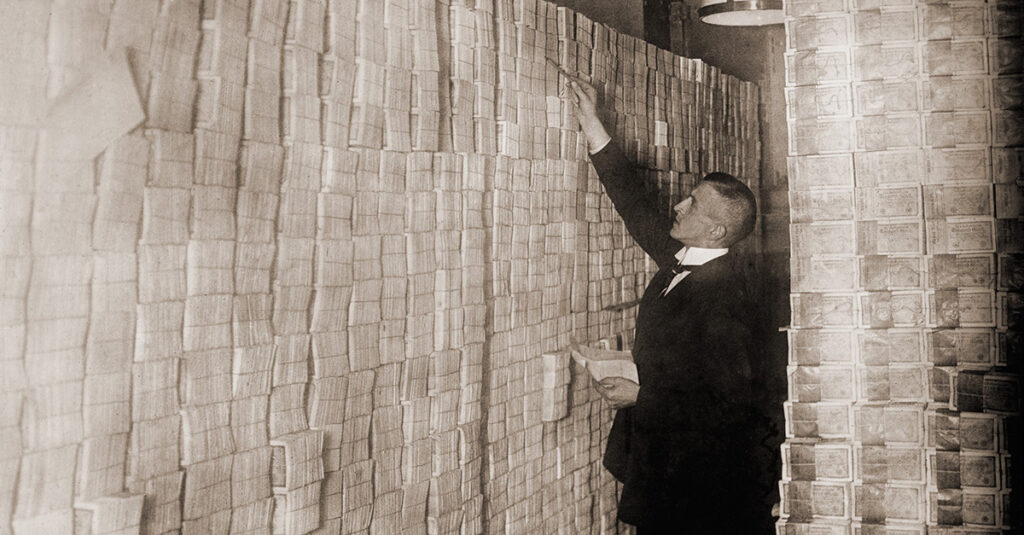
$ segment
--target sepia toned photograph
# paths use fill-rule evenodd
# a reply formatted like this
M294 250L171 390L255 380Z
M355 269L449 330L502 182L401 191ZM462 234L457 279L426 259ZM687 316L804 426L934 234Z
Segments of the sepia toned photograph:
M1008 535L1024 532L1022 383L1024 311L1024 3L1020 0L0 0L0 535Z

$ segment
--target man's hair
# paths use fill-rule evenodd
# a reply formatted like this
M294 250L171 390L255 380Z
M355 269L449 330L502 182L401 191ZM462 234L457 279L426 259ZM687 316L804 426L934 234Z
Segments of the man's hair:
M708 183L723 199L723 205L720 209L720 214L725 220L719 222L726 226L727 232L726 240L728 245L736 243L748 236L755 229L756 215L756 200L754 194L745 184L729 174L718 172L714 172L705 176L702 182Z

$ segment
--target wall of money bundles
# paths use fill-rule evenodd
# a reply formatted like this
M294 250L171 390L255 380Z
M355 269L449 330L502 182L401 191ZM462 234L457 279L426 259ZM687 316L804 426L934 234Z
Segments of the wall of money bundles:
M615 533L616 486L599 464L611 416L566 356L571 335L584 342L629 343L636 300L652 270L602 193L556 70L547 60L595 81L616 109L617 136L642 163L648 184L661 188L666 210L706 171L723 170L757 183L757 89L696 61L677 57L546 2L535 0L87 0L15 0L0 8L0 52L6 69L0 89L0 207L3 278L0 357L0 534L60 534ZM129 132L105 141L107 116L84 119L109 91L75 90L80 107L55 112L53 103L106 50L125 50L145 120ZM97 145L99 156L86 162L62 161L40 135L39 121L68 121L90 135L71 142Z
M1024 124L1024 48L1021 36L1024 5L1016 1L952 2L865 0L795 0L787 3L787 91L790 137L789 179L791 200L792 278L789 385L783 462L781 535L999 534L1024 526L1010 451L1021 451L1020 382L1022 287Z

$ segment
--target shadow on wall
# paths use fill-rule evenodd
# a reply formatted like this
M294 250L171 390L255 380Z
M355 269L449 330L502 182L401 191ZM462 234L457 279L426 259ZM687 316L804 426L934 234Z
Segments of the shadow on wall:
M644 0L552 0L557 5L567 7L585 15L593 21L602 23L612 27L621 32L642 39L644 38Z

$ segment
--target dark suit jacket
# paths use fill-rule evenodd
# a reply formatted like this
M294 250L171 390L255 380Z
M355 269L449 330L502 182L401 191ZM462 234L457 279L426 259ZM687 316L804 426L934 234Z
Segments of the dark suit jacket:
M768 431L752 402L750 360L756 355L753 307L728 253L695 269L665 296L659 294L672 276L669 270L683 244L668 236L673 222L657 204L657 192L645 191L641 176L613 142L591 159L607 192L634 239L662 267L647 288L639 306L633 355L638 369L640 388L635 406L617 411L603 463L623 485L618 511L619 520L653 531L672 533L761 533L771 529L768 507L762 501L765 467L757 467L752 455Z

